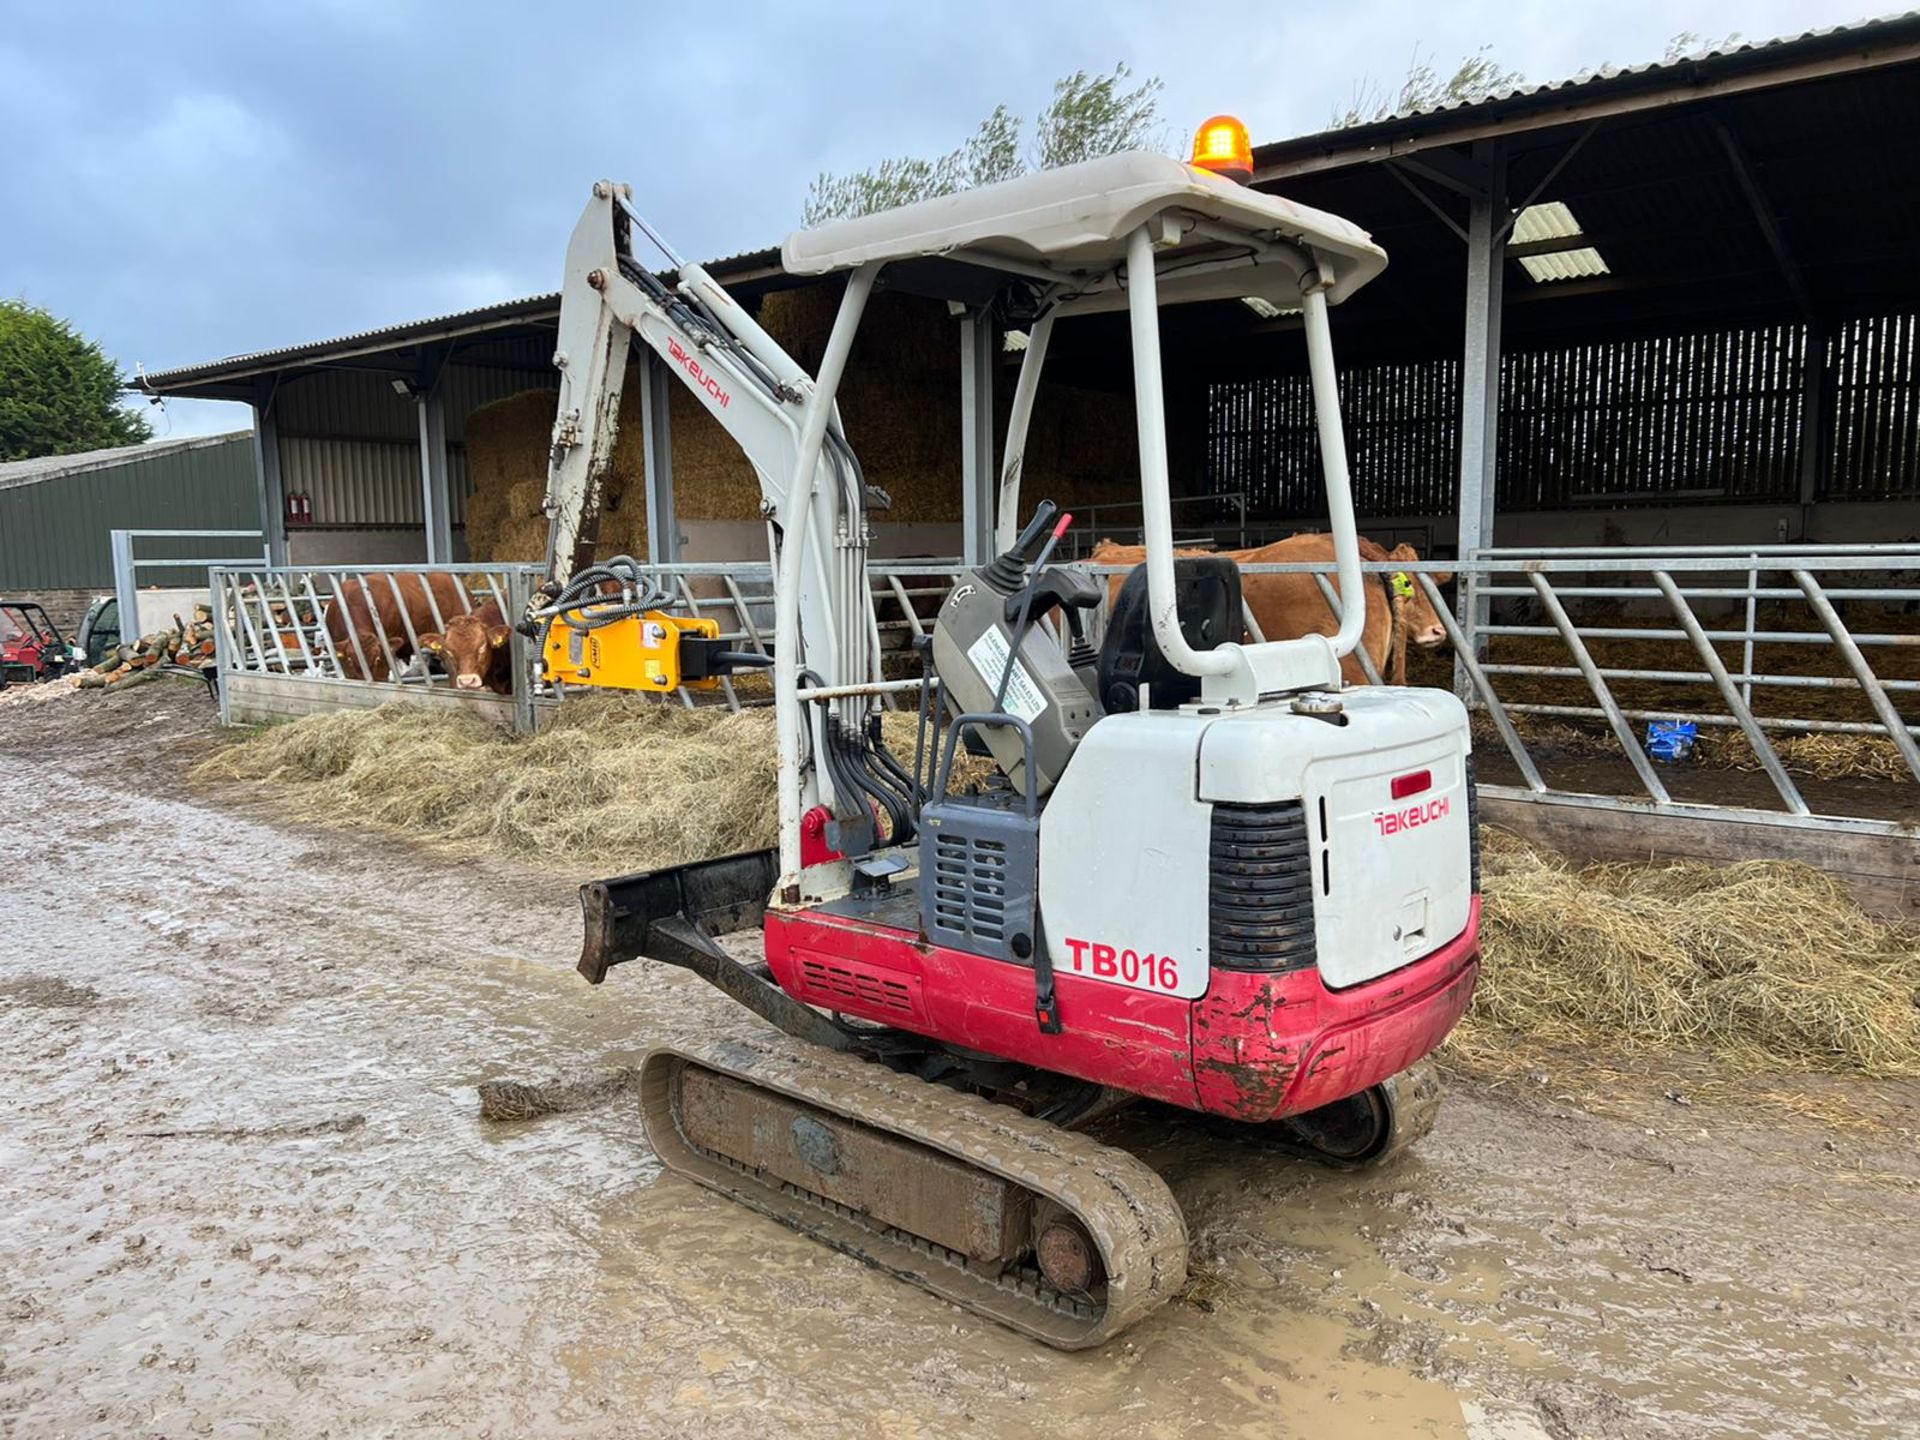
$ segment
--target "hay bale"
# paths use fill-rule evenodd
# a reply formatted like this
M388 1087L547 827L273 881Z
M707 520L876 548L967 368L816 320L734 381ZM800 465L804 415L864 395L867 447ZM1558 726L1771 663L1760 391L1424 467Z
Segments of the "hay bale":
M1472 1015L1453 1045L1471 1059L1499 1063L1540 1044L1627 1052L1700 1050L1739 1070L1848 1072L1878 1076L1920 1076L1920 931L1876 921L1860 910L1838 879L1804 865L1760 860L1720 868L1701 864L1574 866L1561 857L1490 829L1486 838L1482 976Z

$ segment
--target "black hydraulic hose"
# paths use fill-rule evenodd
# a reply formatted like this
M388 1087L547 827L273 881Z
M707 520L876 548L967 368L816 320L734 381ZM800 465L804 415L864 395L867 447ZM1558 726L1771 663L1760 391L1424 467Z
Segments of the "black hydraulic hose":
M877 755L863 734L842 725L839 739L856 779L884 808L891 821L890 843L903 843L913 832L911 786L901 788L905 781L897 782L876 767Z
M888 844L897 830L899 817L890 799L871 778L864 776L846 752L844 730L838 718L829 716L827 720L827 742L825 752L829 770L838 791L851 803L864 804L868 798L880 807L889 825Z
M884 777L873 770L873 753L859 732L849 732L844 725L835 721L836 739L849 774L857 787L881 806L889 820L889 843L902 843L911 830L907 798L896 791Z
M915 808L924 803L924 795L915 776L909 775L906 769L887 747L883 737L875 737L870 744L870 753L885 773L900 790L907 802Z

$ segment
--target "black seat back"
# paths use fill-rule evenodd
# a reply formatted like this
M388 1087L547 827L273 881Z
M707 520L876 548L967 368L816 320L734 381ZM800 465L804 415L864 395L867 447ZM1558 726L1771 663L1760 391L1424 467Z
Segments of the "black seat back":
M1109 714L1138 710L1140 689L1146 686L1151 709L1171 709L1198 697L1201 681L1175 670L1162 653L1154 637L1150 620L1146 566L1142 563L1128 574L1113 604L1098 662L1099 699ZM1211 650L1223 642L1238 641L1243 633L1241 579L1237 564L1228 556L1199 556L1174 559L1174 588L1182 632L1189 646L1197 651Z

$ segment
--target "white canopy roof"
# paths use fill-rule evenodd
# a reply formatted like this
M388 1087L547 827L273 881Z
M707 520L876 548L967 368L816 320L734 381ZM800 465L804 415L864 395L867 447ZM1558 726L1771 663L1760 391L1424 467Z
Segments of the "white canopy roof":
M789 234L782 246L783 266L793 274L820 274L870 263L941 255L1030 273L1036 265L1065 279L1106 275L1124 260L1128 235L1158 215L1170 212L1180 222L1202 221L1256 240L1293 242L1311 253L1332 282L1327 298L1334 304L1382 271L1387 257L1365 231L1342 218L1240 185L1163 155L1130 151ZM1255 258L1217 235L1194 234L1189 227L1176 244L1163 250L1159 288L1161 304L1258 294L1283 307L1298 303L1298 280L1292 265L1251 262Z

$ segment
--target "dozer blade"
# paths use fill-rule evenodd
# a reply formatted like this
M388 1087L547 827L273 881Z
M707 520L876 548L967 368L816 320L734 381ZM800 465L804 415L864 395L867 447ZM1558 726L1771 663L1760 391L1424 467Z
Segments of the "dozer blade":
M1186 1281L1187 1236L1182 1213L1159 1175L1129 1154L991 1102L805 1044L771 1038L649 1051L640 1066L641 1107L648 1139L666 1166L853 1257L1052 1346L1075 1350L1103 1343L1179 1292Z

